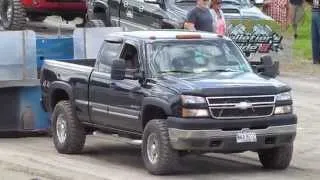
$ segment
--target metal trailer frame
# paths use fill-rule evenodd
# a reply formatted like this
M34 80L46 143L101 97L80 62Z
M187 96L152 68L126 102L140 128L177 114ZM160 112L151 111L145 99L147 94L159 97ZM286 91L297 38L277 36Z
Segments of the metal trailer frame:
M73 35L65 36L57 36L53 35L43 36L37 36L35 32L31 31L1 31L0 34L0 110L0 132L47 132L50 128L50 114L44 111L40 103L41 93L41 89L39 79L39 73L43 63L47 59L68 60L96 58L96 57L104 38L96 34L102 34L106 36L110 33L120 31L124 31L120 28L114 28L102 27L100 28L75 28Z

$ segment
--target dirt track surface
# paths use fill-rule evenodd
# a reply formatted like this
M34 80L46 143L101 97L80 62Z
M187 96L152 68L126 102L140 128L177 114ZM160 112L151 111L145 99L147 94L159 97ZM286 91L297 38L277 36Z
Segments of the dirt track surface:
M158 177L149 175L144 168L140 153L140 147L116 141L112 138L92 136L88 136L84 152L80 155L64 155L58 154L54 148L51 138L47 137L11 138L6 138L0 139L0 179L26 179L37 178L42 180L47 179L73 179L77 180L84 179L145 179L149 180L156 179L214 179L242 179L246 180L251 179L313 179L320 179L320 173L320 135L319 131L320 125L320 121L318 121L320 104L320 98L318 97L320 89L320 78L302 77L289 77L283 76L278 78L292 86L294 98L295 110L299 118L298 131L295 147L293 160L290 168L284 171L267 171L262 169L257 157L256 153L229 154L225 155L219 154L208 154L204 156L190 156L183 158L181 167L179 168L181 172L172 176Z

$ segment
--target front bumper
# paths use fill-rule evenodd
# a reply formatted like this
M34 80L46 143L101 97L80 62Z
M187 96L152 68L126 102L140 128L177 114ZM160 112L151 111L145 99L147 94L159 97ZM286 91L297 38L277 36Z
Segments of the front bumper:
M288 115L286 117L288 118L287 121L281 121L280 119L277 125L271 123L272 121L271 119L259 122L259 126L251 126L255 124L251 121L243 122L235 127L230 129L229 121L223 120L224 124L218 123L217 128L185 129L177 128L172 126L172 120L170 124L170 117L168 126L169 125L168 129L171 145L173 149L180 150L196 151L207 152L218 152L227 153L247 151L253 151L261 149L266 149L280 146L291 143L293 142L296 136L296 131L297 127L296 122L296 117ZM242 132L242 129L247 129L251 132L256 134L256 142L252 142L238 143L236 138L238 133ZM291 119L294 123L289 124L288 119ZM199 123L199 120L193 119L194 121Z

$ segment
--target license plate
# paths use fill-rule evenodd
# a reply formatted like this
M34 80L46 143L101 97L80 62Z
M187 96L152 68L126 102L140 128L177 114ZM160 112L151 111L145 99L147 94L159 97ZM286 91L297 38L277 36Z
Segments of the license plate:
M252 132L248 130L242 130L241 132L237 133L236 138L237 143L242 143L253 142L257 142L256 133Z

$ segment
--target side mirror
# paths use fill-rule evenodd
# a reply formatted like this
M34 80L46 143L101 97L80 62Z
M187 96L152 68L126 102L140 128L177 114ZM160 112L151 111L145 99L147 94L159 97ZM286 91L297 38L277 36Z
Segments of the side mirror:
M124 60L117 60L113 61L111 69L111 79L117 80L121 80L125 79L125 75L126 65Z
M279 62L277 61L273 61L271 57L271 56L266 55L268 56L262 56L259 63L253 63L251 64L254 69L255 69L256 73L258 73L265 76L269 77L274 78L280 74L279 71Z

